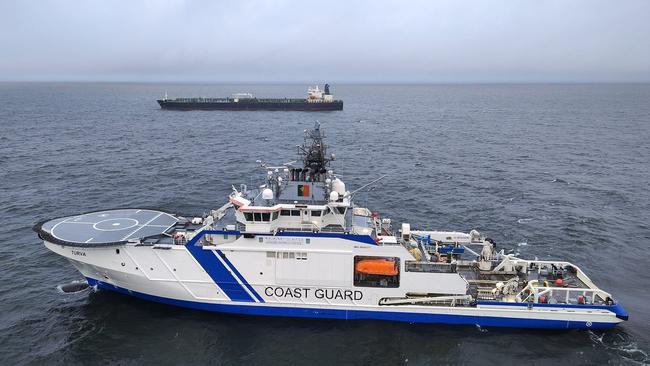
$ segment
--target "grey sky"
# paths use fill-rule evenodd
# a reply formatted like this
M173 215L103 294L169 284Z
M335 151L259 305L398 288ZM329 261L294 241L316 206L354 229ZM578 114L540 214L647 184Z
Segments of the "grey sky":
M0 0L0 80L53 80L291 82L322 80L334 82L497 82L574 81L650 81L650 1L643 0L473 1L271 1L90 1L82 0L70 1Z

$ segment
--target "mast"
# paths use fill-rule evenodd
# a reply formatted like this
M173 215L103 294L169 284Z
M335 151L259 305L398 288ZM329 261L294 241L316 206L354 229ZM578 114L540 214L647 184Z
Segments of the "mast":
M326 153L327 147L322 140L326 137L320 129L320 124L317 120L313 129L309 130L305 130L304 144L298 146L298 153L300 158L303 162L303 167L300 181L301 180L310 181L323 181L327 171L327 168L330 164L332 157L327 157Z

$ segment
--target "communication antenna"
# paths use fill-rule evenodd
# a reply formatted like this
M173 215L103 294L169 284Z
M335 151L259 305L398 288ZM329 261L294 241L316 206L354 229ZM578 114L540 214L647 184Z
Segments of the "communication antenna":
M350 197L351 197L356 193L365 188L373 184L386 177L388 175L384 175L370 182L355 190L350 193Z

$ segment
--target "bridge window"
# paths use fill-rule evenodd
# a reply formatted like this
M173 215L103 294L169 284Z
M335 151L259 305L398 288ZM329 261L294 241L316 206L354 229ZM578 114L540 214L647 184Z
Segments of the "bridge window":
M322 212L321 210L312 210L311 213L312 216L316 217L320 217Z
M270 212L257 212L253 213L247 212L243 214L246 220L246 221L253 222L267 223L270 222L272 216L274 221L278 216L278 212L273 213L273 217Z
M300 210L291 210L291 216L298 216L299 218L300 214Z
M291 216L291 211L289 210L281 210L280 214L282 215L280 216Z

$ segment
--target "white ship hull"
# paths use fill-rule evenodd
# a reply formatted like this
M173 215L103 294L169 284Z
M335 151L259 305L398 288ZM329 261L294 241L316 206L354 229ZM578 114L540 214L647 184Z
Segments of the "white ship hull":
M404 296L409 289L362 288L353 286L351 272L340 278L319 279L317 284L308 284L308 280L288 279L277 262L292 259L267 258L267 253L306 253L310 261L320 253L329 257L337 255L351 263L351 255L355 250L355 240L312 237L309 249L300 244L266 244L252 248L257 242L255 238L242 238L228 246L220 245L219 249L203 247L190 250L187 246L163 246L159 247L126 245L115 247L93 248L76 248L46 242L46 246L54 252L68 258L87 280L90 285L147 300L183 307L218 312L254 315L343 319L370 319L424 323L459 324L500 327L568 329L610 328L624 321L616 316L622 311L618 306L551 304L534 304L486 301L480 301L473 306L378 305L379 298ZM387 247L386 255L401 255L402 246ZM323 269L333 264L329 261L324 263ZM413 291L418 285L416 281L412 281ZM356 251L363 251L362 246L356 245Z

